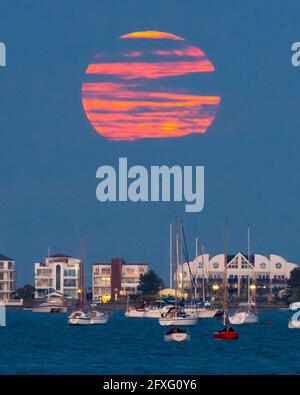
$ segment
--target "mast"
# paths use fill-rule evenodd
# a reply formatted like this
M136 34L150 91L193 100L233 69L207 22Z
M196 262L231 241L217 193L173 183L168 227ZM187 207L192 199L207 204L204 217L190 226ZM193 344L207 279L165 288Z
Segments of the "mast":
M169 286L171 290L173 286L173 269L172 265L173 261L172 250L172 223L170 223L169 234L169 271L170 275L169 280Z
M225 227L225 240L224 267L224 292L223 297L224 303L224 319L223 317L224 322L224 326L227 325L228 321L228 313L227 294L227 256L228 250L227 252L228 246L228 218L226 218Z
M204 262L204 248L202 244L201 248L202 258L202 295L203 305L205 302L205 279Z
M197 260L198 254L198 237L196 237L195 254L196 261L195 276L195 285L194 289L195 293L195 300L197 300L197 291L198 275L198 264Z
M83 232L81 232L80 241L80 292L80 297L81 307L85 307L86 303L85 287L84 268L84 247Z
M176 236L176 278L175 295L175 317L177 317L177 307L178 289L178 278L179 260L179 236L177 231Z
M247 238L248 252L247 250L249 266L248 277L248 307L250 307L250 301L251 297L250 288L250 275L251 271L250 262L250 225L248 224L247 234Z

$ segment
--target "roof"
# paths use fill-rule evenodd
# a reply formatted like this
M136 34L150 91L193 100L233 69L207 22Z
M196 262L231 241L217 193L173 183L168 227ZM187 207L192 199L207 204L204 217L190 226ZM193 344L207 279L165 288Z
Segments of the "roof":
M15 260L11 258L0 254L0 260L7 261L13 261Z
M147 266L150 264L141 262L137 263L131 263L123 262L123 265L143 265ZM92 264L95 265L109 265L110 267L111 263L112 262L96 262Z
M242 252L238 252L237 254L233 255L227 255L227 263L231 262L234 258L240 254L246 259L247 259L249 263L254 263L255 257L255 255L254 254L250 254L249 259L248 258L248 254L246 254Z
M59 253L57 254L47 256L50 258L72 258L74 257L65 254Z

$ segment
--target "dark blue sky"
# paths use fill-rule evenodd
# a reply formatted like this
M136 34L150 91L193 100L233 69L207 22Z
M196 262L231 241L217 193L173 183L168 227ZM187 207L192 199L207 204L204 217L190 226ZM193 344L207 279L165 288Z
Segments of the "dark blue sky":
M129 261L146 261L167 279L168 239L168 225L175 211L183 218L190 245L190 255L194 255L194 236L199 236L211 254L223 251L224 216L230 217L230 247L232 251L246 248L246 223L251 223L253 250L266 254L278 253L295 262L300 262L299 240L300 234L300 154L300 68L291 67L291 43L300 40L299 1L216 1L212 0L166 1L30 1L22 2L2 0L0 11L0 40L7 45L7 68L0 68L0 142L1 146L0 177L0 253L12 256L18 263L20 284L33 279L33 262L42 259L49 244L53 252L79 253L80 228L85 233L88 277L91 261L105 261L118 255ZM108 49L119 35L137 30L159 30L177 34L203 49L215 66L222 101L215 121L206 134L174 139L142 140L134 142L110 142L97 134L86 119L81 102L81 87L86 67L96 51ZM182 203L134 203L100 204L96 199L96 169L103 164L117 164L118 156L127 156L130 164L205 165L205 209L199 214L186 214Z

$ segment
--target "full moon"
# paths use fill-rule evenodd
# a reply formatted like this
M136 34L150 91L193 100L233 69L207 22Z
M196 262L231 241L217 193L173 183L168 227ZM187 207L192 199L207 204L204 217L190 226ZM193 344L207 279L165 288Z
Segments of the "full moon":
M87 68L82 86L82 101L86 116L97 133L111 140L134 140L144 138L172 138L185 136L192 133L205 133L214 120L220 100L213 80L215 68L213 64L199 47L189 43L184 39L174 34L157 31L142 31L122 35L116 41L115 45L96 54Z

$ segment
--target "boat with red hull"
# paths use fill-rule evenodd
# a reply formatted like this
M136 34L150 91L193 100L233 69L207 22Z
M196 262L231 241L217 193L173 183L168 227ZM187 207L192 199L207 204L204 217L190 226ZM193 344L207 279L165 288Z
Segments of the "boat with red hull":
M213 338L216 340L236 340L239 338L239 334L231 327L225 327L224 329L220 331L213 334Z

